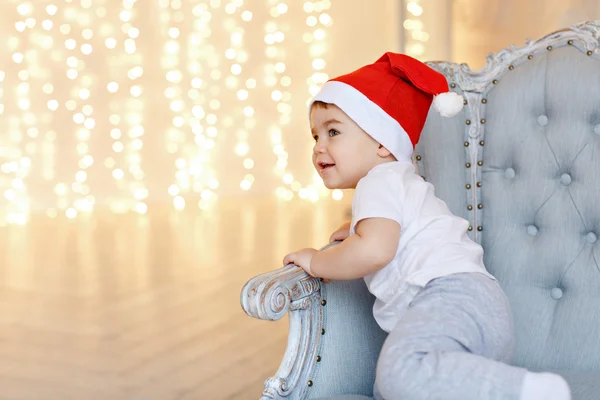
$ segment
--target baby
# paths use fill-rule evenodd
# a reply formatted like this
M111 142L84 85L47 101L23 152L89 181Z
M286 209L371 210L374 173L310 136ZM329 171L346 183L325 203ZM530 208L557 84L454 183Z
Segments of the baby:
M468 222L452 214L445 203L434 195L434 188L416 173L411 157L432 104L444 116L453 116L461 110L464 100L455 93L449 93L445 77L417 60L402 54L387 53L374 63L327 82L309 105L311 130L315 143L312 158L314 166L329 189L355 189L351 221L332 234L331 241L342 240L340 244L323 251L305 249L286 255L284 265L294 263L312 276L335 280L364 279L369 290L376 298L373 310L374 317L381 328L389 333L379 356L374 392L377 399L536 400L567 400L571 398L569 386L561 376L545 372L537 373L509 365L514 345L512 317L508 300L494 277L488 273L483 263L483 249L467 236Z

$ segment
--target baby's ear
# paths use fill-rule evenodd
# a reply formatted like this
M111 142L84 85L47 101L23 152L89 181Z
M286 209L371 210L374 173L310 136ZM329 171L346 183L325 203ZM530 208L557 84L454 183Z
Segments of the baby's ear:
M378 156L382 158L386 158L392 155L391 154L391 153L387 148L380 144L377 152Z

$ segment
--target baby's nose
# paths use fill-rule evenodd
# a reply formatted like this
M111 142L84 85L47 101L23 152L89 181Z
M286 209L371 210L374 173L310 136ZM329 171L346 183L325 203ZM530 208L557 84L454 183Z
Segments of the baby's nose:
M315 144L313 149L314 153L323 153L326 151L326 147L324 143L320 142L315 143Z

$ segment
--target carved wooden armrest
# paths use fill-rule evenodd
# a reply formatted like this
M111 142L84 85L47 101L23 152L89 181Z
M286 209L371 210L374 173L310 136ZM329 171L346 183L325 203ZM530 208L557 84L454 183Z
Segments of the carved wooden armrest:
M244 287L241 294L241 303L244 310L248 315L265 320L277 320L281 318L289 311L289 331L287 347L283 359L275 376L268 378L265 382L261 399L292 399L301 398L303 394L308 388L307 384L312 367L315 363L320 337L318 333L321 329L320 284L319 279L311 277L300 268L294 265L289 265L280 269L262 274L251 279Z
M241 303L244 310L247 314L258 319L275 321L280 319L289 311L306 308L304 303L320 291L320 284L319 279L311 277L300 267L291 264L280 269L262 274L253 278L245 284L241 294Z
M289 311L289 331L287 347L282 361L275 375L265 380L264 389L261 399L302 399L313 382L309 382L312 371L315 364L321 336L322 322L322 314L320 280L310 276L300 268L291 264L277 270L268 272L255 277L248 281L242 290L241 297L241 303L244 310L248 315L265 320L279 320Z

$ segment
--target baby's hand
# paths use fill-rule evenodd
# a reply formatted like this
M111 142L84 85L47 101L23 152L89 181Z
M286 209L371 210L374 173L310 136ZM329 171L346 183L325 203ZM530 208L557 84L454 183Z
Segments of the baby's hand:
M336 231L331 234L330 238L330 242L341 241L345 240L349 235L350 226L350 222L347 222L340 226Z
M314 276L310 268L311 261L313 257L318 251L318 250L311 248L305 248L293 253L291 253L285 256L283 262L284 266L290 264L294 264L300 267L306 271L309 275Z
M300 267L306 271L311 276L315 277L310 268L310 264L314 255L319 251L315 250L317 249L307 248L298 251L294 253L291 253L285 256L283 262L284 266L290 264L294 264ZM329 283L331 280L322 278L323 283Z

